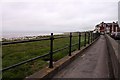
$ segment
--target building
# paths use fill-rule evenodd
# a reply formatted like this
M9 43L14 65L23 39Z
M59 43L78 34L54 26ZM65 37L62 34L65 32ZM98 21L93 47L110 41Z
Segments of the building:
M100 33L107 33L120 32L120 28L117 21L115 24L115 22L111 23L105 23L103 22L95 26L95 31L99 32Z

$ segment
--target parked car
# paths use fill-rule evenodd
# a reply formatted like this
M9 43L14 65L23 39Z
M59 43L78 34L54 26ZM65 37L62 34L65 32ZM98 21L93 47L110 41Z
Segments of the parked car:
M116 32L112 32L114 33L111 33L111 37L114 38L115 38Z
M117 40L120 40L120 32L118 32L115 36L116 41Z
M103 35L106 33L102 32L99 34Z
M117 40L120 40L120 32L113 32L112 34L111 32L111 37Z

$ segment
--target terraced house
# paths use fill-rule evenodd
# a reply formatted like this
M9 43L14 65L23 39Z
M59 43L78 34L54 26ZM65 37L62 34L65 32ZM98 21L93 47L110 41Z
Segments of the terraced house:
M107 33L120 32L120 28L118 24L118 22L109 23L105 23L103 22L95 26L95 31L99 32L100 33L104 33L102 34Z

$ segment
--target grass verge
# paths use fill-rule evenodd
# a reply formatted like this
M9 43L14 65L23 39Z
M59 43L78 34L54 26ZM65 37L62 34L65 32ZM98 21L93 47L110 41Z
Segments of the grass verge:
M20 62L28 59L48 53L50 49L50 42L49 40L47 41L41 41L35 42L21 43L17 44L3 45L2 48L2 67L4 68ZM39 70L48 65L49 56L41 59L38 59L36 60L25 64L14 68L7 71L3 72L3 79L9 80L9 78L19 78L23 79L25 77L30 75ZM58 50L56 49L62 48L69 45L69 37L67 38L63 38L54 40L54 45L53 50ZM62 58L67 55L68 55L69 51L69 48L67 48L67 49L60 51L54 54L53 57L54 61L56 61ZM73 37L72 40L72 44L74 44L78 42L78 37ZM78 45L76 45L72 47L72 52L78 49ZM84 42L84 36L82 36L81 39L81 46L83 46Z

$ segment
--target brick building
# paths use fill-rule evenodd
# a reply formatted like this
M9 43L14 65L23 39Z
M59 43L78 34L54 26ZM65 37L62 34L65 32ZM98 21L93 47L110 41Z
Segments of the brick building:
M95 31L98 31L100 33L107 33L120 32L120 28L117 21L115 24L115 22L111 23L105 23L103 22L95 26Z

